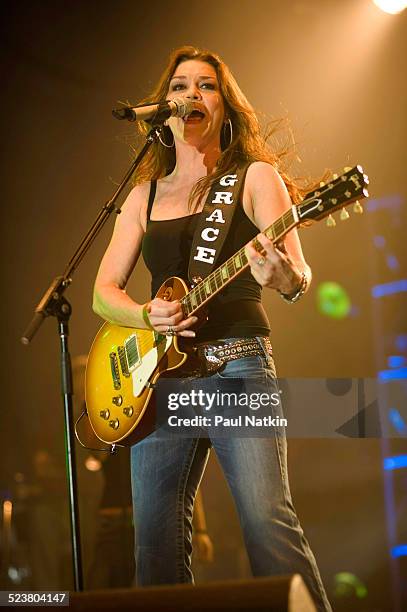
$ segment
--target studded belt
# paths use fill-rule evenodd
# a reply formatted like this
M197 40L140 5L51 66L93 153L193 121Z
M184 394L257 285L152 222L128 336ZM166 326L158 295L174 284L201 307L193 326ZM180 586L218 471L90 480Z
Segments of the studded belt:
M232 341L223 341L199 344L196 348L196 354L204 367L206 374L211 374L217 371L227 362L249 356L254 356L259 355L265 357L272 357L272 347L269 338L263 337L256 337L252 338L243 338Z

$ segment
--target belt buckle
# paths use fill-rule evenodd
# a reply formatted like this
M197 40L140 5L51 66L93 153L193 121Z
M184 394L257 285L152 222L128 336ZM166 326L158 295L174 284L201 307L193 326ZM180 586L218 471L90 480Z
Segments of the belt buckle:
M212 354L208 354L208 351L212 350L214 350L208 347L207 346L204 350L205 365L207 370L207 372L211 374L216 372L221 368L223 364L223 360L219 358Z

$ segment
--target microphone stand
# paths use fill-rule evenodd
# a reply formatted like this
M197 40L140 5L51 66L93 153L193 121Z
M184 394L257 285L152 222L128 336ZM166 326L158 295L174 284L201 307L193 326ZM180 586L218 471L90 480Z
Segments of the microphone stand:
M52 281L35 310L35 314L25 331L21 339L23 344L28 345L35 335L46 317L51 316L56 317L58 322L58 331L61 354L61 385L64 414L65 439L67 458L67 472L71 533L74 586L75 591L83 591L83 573L82 556L80 542L80 530L77 492L75 438L73 422L73 389L71 365L71 360L68 348L69 329L68 325L72 309L70 303L64 298L64 293L71 283L73 273L80 263L93 242L113 212L120 214L121 210L116 205L116 201L150 147L158 138L162 129L161 125L154 124L147 136L145 144L133 162L113 195L101 209L96 219L80 243L74 254L68 263L62 275L58 276Z

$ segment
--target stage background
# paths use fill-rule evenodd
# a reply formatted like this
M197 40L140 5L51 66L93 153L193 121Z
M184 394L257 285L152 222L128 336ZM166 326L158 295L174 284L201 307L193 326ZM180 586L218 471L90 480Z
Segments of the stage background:
M265 291L264 303L271 320L273 345L280 377L373 377L386 366L383 339L371 290L376 284L405 276L403 218L406 184L403 135L406 131L406 90L404 60L407 55L406 16L392 17L379 12L369 1L294 1L254 0L190 1L178 7L168 2L88 2L17 2L2 9L2 241L2 343L1 492L3 499L23 484L36 484L34 458L42 449L57 471L63 463L62 411L59 388L59 353L56 321L47 320L30 347L23 347L18 341L50 279L62 271L77 244L129 165L133 125L114 121L110 111L122 101L136 102L147 94L165 66L168 51L186 43L213 49L226 60L255 109L270 119L289 116L302 162L294 167L297 174L318 177L328 168L337 171L360 162L371 177L370 194L381 210L356 216L331 231L323 223L301 231L302 246L315 278L308 296L292 308L271 291ZM364 609L388 610L390 595L381 441L344 439L290 440L289 453L292 494L304 528L312 544L330 595L334 594L334 575L344 571L357 575L369 589ZM203 486L208 519L215 546L215 565L197 569L202 579L245 576L248 572L233 507L216 463L212 458ZM67 295L73 307L70 344L72 355L86 354L101 322L91 309L93 280L112 229L112 219L87 255ZM321 314L317 288L329 281L339 283L353 303L348 316L338 319ZM149 298L149 276L140 261L129 284L129 293L142 303ZM89 513L96 511L103 483L96 472L82 482L81 499L90 499ZM399 331L405 324L402 297L393 300L385 322L397 321ZM29 495L16 504L22 516L20 540L28 542ZM87 558L92 558L92 519L83 535ZM386 235L386 254L378 250L376 235ZM60 494L61 512L67 514L63 475ZM395 255L399 268L386 266L388 255ZM69 588L69 574L66 570L60 587ZM23 544L20 563L28 566Z

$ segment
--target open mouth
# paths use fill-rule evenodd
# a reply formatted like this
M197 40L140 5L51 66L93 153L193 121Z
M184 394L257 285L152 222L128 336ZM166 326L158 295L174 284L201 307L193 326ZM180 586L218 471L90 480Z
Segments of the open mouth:
M204 119L205 115L203 112L197 109L194 109L191 113L184 117L183 120L185 122L198 122Z

